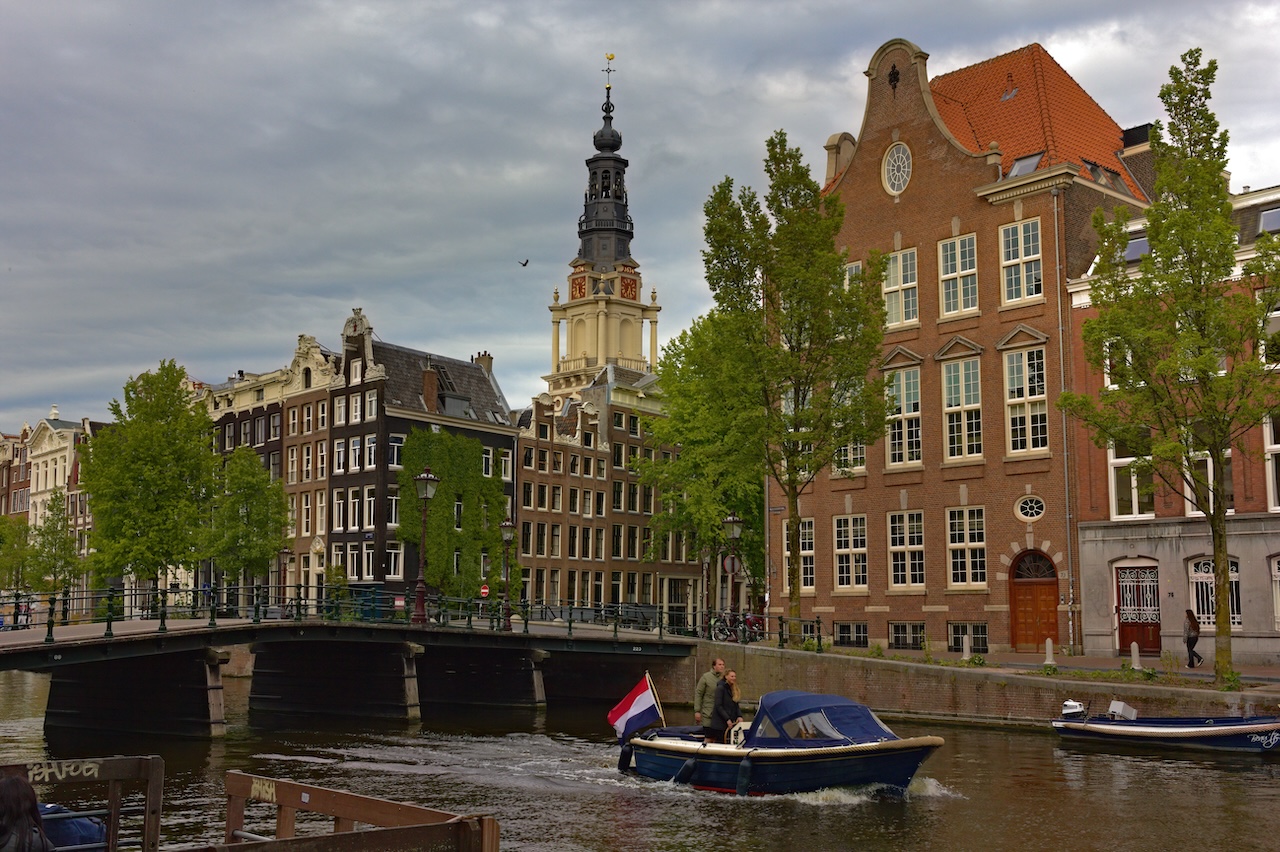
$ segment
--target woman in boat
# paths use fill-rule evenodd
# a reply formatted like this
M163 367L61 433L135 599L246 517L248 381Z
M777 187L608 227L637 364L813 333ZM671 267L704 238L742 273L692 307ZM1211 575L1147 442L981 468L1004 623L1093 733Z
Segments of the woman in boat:
M45 835L35 792L29 782L22 776L11 775L0 778L0 852L52 852L54 845Z
M717 688L714 708L710 722L710 728L716 733L718 742L725 742L728 730L742 720L739 704L740 698L740 692L736 680L736 671L727 670Z
M1193 668L1203 663L1203 657L1194 650L1198 641L1200 629L1197 617L1191 609L1187 609L1184 623L1183 638L1186 645L1188 656L1188 667Z

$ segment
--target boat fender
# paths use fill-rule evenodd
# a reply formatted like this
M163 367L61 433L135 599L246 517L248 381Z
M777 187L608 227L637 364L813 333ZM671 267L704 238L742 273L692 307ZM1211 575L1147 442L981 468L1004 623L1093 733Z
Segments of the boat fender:
M739 796L747 796L752 768L752 763L750 754L744 756L740 763L737 776L736 793Z
M692 777L695 769L697 761L696 757L689 757L676 773L673 779L676 783L688 783Z
M626 774L630 770L633 752L633 748L629 743L621 746L620 754L617 766L619 773Z

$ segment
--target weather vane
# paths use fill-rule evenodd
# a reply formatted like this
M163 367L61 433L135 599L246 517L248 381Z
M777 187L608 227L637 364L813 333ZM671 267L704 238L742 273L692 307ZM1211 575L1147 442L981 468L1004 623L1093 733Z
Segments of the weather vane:
M601 70L606 74L606 90L611 88L610 76L613 72L611 65L612 60L615 58L615 54L611 53L605 54L607 62L606 68Z

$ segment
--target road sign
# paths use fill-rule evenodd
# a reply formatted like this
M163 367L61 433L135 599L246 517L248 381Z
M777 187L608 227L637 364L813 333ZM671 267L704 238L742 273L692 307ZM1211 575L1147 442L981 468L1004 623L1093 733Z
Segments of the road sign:
M742 569L741 558L736 554L727 554L724 559L724 568L725 572L731 575L735 574Z
M480 587L480 594L482 598L487 598L489 594L489 587L486 583Z

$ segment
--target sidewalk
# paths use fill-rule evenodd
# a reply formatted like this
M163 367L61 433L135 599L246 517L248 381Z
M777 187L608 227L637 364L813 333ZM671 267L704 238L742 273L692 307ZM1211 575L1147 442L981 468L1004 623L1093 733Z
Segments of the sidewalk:
M1131 657L1071 656L1055 648L1053 661L1059 672L1078 671L1117 671L1132 663ZM1045 665L1045 653L1041 651L1033 653L1003 652L982 654L988 668L1025 669L1039 669ZM1244 665L1237 663L1233 666L1245 683L1280 683L1280 666ZM1186 668L1184 654L1175 656L1179 667L1173 672L1185 678L1213 682L1213 657L1206 652L1204 663L1195 669ZM1141 656L1140 667L1161 673L1165 671L1161 658L1157 656ZM895 650L891 653L886 652L886 657L923 658L924 652ZM958 653L933 654L935 659L958 662L961 657Z

